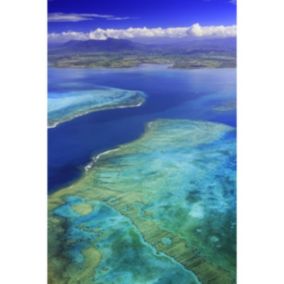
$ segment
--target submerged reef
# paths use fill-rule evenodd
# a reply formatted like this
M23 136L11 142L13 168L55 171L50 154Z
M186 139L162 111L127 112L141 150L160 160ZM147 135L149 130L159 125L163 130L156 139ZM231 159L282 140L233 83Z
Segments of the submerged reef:
M225 104L217 105L213 107L213 111L214 110L218 112L222 112L231 111L236 109L236 102L230 101Z
M54 127L60 123L67 121L90 112L116 108L131 107L139 106L143 104L145 99L145 94L140 91L124 90L115 88L101 87L96 89L88 90L57 92L49 92L48 97L48 123L49 127Z
M235 184L235 129L226 125L208 122L184 120L157 120L149 124L143 136L136 140L100 155L81 179L72 185L49 196L49 283L112 283L116 284L139 283L165 284L170 283L205 283L228 284L236 282L235 270L236 262L235 249L236 239Z

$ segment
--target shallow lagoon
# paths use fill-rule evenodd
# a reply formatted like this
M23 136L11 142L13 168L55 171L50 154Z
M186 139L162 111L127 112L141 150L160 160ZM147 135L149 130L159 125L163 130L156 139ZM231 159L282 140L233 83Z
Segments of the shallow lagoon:
M50 69L49 92L87 91L98 86L145 92L148 98L140 108L108 110L89 114L61 124L49 130L49 187L50 193L68 182L73 184L49 195L49 283L141 283L217 283L235 283L235 151L235 70L230 69L216 70L172 70L158 67L123 70ZM95 163L90 163L96 154L101 154Z
M167 69L163 67L149 67L111 70L107 69L49 69L49 92L61 92L90 90L99 86L118 88L124 90L142 91L147 95L147 99L141 107L137 108L108 110L89 114L59 125L55 128L49 129L49 137L48 141L49 151L48 155L49 193L61 187L71 183L83 173L86 165L91 162L93 156L122 144L132 141L142 135L147 123L158 118L168 118L195 119L219 122L234 126L236 122L235 108L236 80L236 74L235 69L219 69L185 70Z
M96 162L80 180L69 187L56 192L49 197L49 275L51 283L76 283L79 279L85 283L115 283L119 284L130 283L235 283L235 128L222 124L185 120L157 120L148 124L146 133L139 139L102 154Z
M143 104L145 97L144 93L139 91L131 91L114 88L104 87L97 87L92 88L91 90L81 90L73 91L75 90L56 92L49 92L48 97L48 125L51 127L55 127L59 124L73 119L79 116L85 115L88 113L110 109L130 107L137 107ZM74 88L74 83L70 86Z

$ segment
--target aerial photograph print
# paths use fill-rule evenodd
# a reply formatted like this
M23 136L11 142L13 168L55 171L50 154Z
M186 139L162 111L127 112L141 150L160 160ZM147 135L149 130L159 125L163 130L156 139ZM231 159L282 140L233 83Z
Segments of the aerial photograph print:
M48 63L48 108L47 112L48 150L48 284L237 284L236 193L236 42L237 35L236 18L237 6L235 0L119 0L48 0Z

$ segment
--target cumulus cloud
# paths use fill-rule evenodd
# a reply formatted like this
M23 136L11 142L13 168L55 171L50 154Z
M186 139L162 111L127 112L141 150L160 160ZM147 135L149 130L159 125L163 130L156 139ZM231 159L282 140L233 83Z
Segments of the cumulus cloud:
M75 13L49 13L48 17L48 21L51 22L72 22L89 21L98 18L109 20L125 20L132 19L129 17L118 17L111 15L100 14L90 13L79 13L81 14Z
M231 37L236 36L236 27L235 25L231 26L222 26L224 25L216 26L205 26L203 27L198 24L195 24L188 28L187 33L189 36L204 37Z
M85 40L105 40L108 38L123 39L146 38L202 38L200 37L209 38L215 38L219 37L223 38L228 37L236 37L236 26L222 26L224 25L216 26L202 26L197 23L193 25L188 27L156 28L132 28L132 27L125 29L103 29L99 28L95 30L86 33L82 32L76 32L70 31L59 33L53 33L49 34L49 41Z

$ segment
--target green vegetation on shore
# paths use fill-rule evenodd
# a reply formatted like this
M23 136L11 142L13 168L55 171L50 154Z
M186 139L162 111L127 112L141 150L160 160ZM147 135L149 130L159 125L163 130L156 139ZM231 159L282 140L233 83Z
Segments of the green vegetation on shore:
M203 53L192 55L176 55L172 54L164 55L157 54L149 55L137 54L97 53L95 54L83 54L77 55L55 56L49 56L49 61L51 66L56 67L66 68L70 67L75 68L93 68L97 67L116 68L125 68L136 67L142 64L169 64L173 68L183 68L187 69L196 68L217 68L236 67L235 57L234 56L215 53L211 54Z
M236 66L236 60L235 41L226 41L222 40L190 42L173 44L155 45L151 45L136 43L126 40L120 40L110 39L103 42L91 40L89 41L72 41L54 48L50 48L49 53L49 62L50 66L66 68L70 67L85 68L105 67L106 68L124 68L135 67L144 64L168 64L173 68L224 68Z

